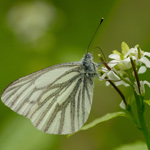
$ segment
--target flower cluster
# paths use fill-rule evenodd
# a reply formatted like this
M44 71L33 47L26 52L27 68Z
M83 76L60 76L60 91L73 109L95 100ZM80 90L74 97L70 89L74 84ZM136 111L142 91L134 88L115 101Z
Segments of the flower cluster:
M131 119L140 131L143 131L143 133L145 137L148 148L150 150L150 136L145 119L144 115L145 109L145 104L150 106L150 99L146 99L144 98L145 94L145 86L146 84L149 88L150 87L150 83L148 81L144 80L144 81L139 79L142 77L140 74L144 74L150 67L150 54L149 52L145 52L137 45L133 48L129 48L129 46L124 42L122 42L121 49L122 47L122 52L115 50L113 52L109 57L111 60L109 63L105 62L101 55L99 55L99 57L102 62L104 66L100 71L101 76L102 77L98 79L106 80L106 85L112 84L111 85L117 92L120 96L122 100L121 104L120 102L120 107L125 110L124 111L127 117ZM124 94L118 87L119 85L123 85L128 87L131 89L131 93L129 94L124 95ZM134 111L131 109L137 107ZM137 113L137 116L135 116L135 113ZM134 105L133 104L132 106L133 102L135 102ZM138 115L138 119L137 121L137 117Z
M139 94L144 94L145 92L144 84L145 86L145 84L149 86L150 88L150 83L147 81L139 81L139 86L137 83L137 77L135 74L135 70L136 72L138 74L136 75L145 73L147 70L147 68L150 68L150 61L148 58L150 57L150 53L149 52L145 52L137 45L133 48L130 49L128 45L124 42L122 42L121 49L122 47L122 51L121 53L116 50L113 51L113 54L109 55L109 58L112 59L107 65L109 66L109 68L107 67L102 68L103 72L103 73L102 77L105 78L107 77L109 79L116 82L113 83L117 86L121 85L128 86L132 86L138 95ZM106 85L109 85L109 83L107 80Z

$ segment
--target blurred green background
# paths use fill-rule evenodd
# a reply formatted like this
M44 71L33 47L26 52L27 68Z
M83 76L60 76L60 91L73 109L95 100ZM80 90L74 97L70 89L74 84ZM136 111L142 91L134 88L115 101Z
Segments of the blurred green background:
M1 93L10 82L33 72L52 65L66 62L79 61L82 57L98 25L101 18L104 17L105 19L102 25L98 31L90 49L91 52L96 46L100 46L106 57L115 49L120 50L121 41L125 41L130 47L134 47L138 43L143 50L150 51L150 1L148 0L143 1L139 0L128 0L124 1L118 0L91 0L78 0L74 1L68 0L46 0L36 1L28 0L24 1L18 0L1 0L0 3L0 84L0 91ZM65 136L55 135L49 135L38 130L34 127L28 119L15 113L8 108L0 101L0 150L73 150L110 150L123 144L134 142L138 140L144 140L142 134L130 121L125 118L117 118L96 126L86 131L82 131L75 134L69 138ZM119 105L121 100L115 90L110 87L105 87L105 81L100 82L95 78L95 86L93 104L90 116L88 122L109 112L120 111ZM122 87L122 90L127 93L129 92ZM144 78L148 79L149 77L148 73ZM95 59L97 56L95 53L94 55ZM147 112L148 117L149 112Z

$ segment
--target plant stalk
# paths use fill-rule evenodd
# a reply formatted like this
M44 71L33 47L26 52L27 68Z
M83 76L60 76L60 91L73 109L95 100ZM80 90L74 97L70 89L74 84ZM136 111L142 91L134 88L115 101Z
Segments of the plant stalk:
M134 92L135 100L136 98L137 111L140 124L141 128L141 132L142 131L145 138L146 143L148 148L148 150L150 150L150 136L148 128L145 121L144 114L144 108L141 101L142 101L142 99L138 94L137 96L136 92Z

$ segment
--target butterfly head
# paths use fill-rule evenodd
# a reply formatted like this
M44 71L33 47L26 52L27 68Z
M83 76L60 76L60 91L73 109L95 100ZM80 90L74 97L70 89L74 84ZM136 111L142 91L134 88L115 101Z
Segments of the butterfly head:
M95 75L96 69L94 61L93 63L93 58L91 53L86 53L88 54L85 54L82 60L82 64L84 69L84 73L85 73L89 76L90 75L91 76L92 74L92 77L94 73Z
M84 55L84 59L87 60L93 60L92 54L90 53L88 53Z

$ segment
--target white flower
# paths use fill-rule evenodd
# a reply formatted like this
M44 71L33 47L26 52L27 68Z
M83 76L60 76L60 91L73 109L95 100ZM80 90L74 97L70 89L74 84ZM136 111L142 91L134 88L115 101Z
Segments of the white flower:
M130 58L128 57L129 58L124 58L123 60L119 58L118 60L118 56L120 55L116 54L118 55L112 54L108 56L110 57L108 58L112 58L116 60L114 60L110 61L109 66L111 66L111 64L114 64L115 67L116 65L118 69L121 70L127 70L131 68Z
M139 69L138 74L142 74L146 72L147 68L145 66L141 66Z
M135 60L137 66L141 66L142 63L145 64L146 67L150 68L150 62L148 58L146 57L144 56L146 56L150 57L150 53L149 52L145 52L140 49L138 45L134 46L136 47L130 49L125 55L125 58L132 56L132 59Z
M145 86L146 84L149 88L150 87L150 83L148 81L144 80L145 81L140 81L140 88L141 94L145 94ZM138 85L137 87L137 82L135 82L134 87L137 94L140 95L139 92Z
M122 100L119 106L121 107L119 108L125 109L126 109L126 108L125 104Z
M104 72L103 77L107 77L106 76L111 80L120 80L122 81L115 82L115 85L118 86L120 85L129 86L130 79L131 79L130 76L133 75L134 75L132 66L130 58L132 58L132 59L134 63L138 74L142 74L146 72L148 67L149 69L150 67L150 60L146 57L150 57L150 53L149 52L145 52L139 48L139 45L137 45L133 48L130 49L126 43L124 42L123 41L121 48L122 46L122 53L118 52L117 50L113 51L113 54L111 54L110 53L109 58L113 59L108 63L108 65L111 69L111 71L106 68L103 68ZM129 81L128 83L125 83L125 81ZM123 79L127 79L125 80L121 80ZM109 83L106 84L109 85Z
M115 62L116 64L112 66L115 66L119 68L117 69L123 70L127 70L131 68L132 66L131 67L130 57L132 57L133 61L134 59L137 66L141 66L142 64L146 64L144 65L148 68L150 68L150 62L148 58L146 57L144 56L146 56L150 57L150 53L149 52L145 52L140 49L138 45L137 45L133 48L129 49L127 53L125 54L124 55L116 51L113 52L113 54L109 55L109 58L113 59L113 60L109 62L114 64Z
M107 81L110 80L117 86L122 85L123 85L127 87L129 86L139 95L140 95L144 96L145 92L145 85L147 85L150 89L150 83L147 81L146 80L142 81L139 80L138 74L142 74L146 72L148 67L149 69L150 67L150 53L148 52L144 52L144 51L140 49L139 45L137 45L133 48L130 49L126 43L124 42L123 41L121 48L122 46L122 51L121 53L116 50L112 52L114 53L108 56L110 57L108 58L112 59L108 64L104 63L105 67L103 67L102 72L103 76L102 74L103 79L105 79L107 78L106 82L106 86L107 86L113 83ZM126 104L130 104L130 101L129 103L124 99L125 100L120 103L120 107L123 109L126 109ZM138 82L139 84L136 83ZM139 90L140 87L140 92Z

